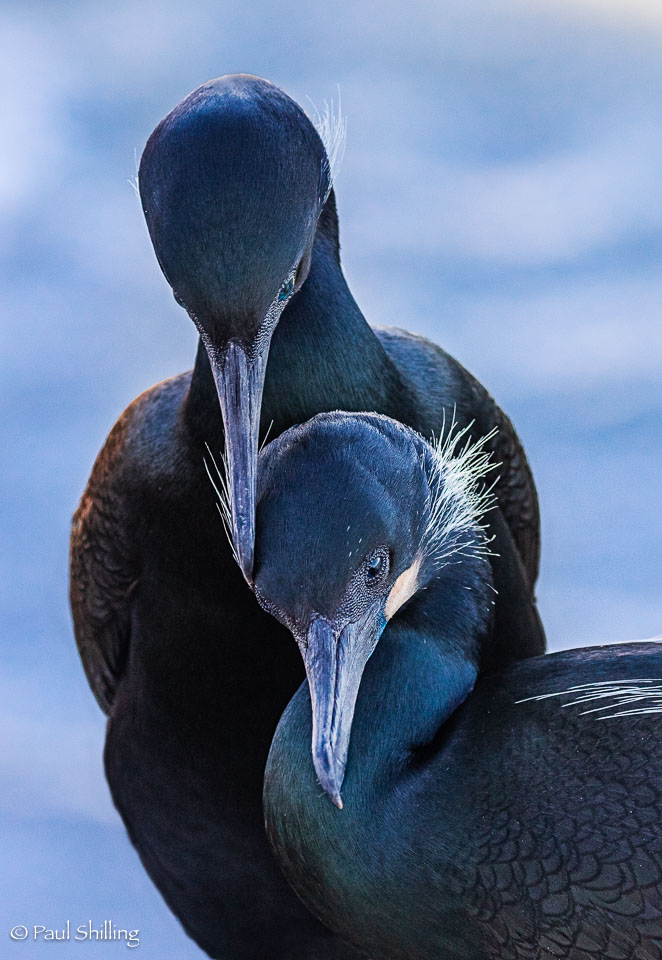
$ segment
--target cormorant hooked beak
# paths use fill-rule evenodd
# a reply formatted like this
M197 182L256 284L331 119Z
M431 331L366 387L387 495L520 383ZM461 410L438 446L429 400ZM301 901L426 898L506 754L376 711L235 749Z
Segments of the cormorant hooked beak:
M255 532L256 473L259 439L260 411L269 347L269 340L253 352L234 340L221 350L207 345L207 351L221 407L225 436L225 460L228 495L231 514L231 537L237 561L247 582L252 586Z
M305 645L301 645L312 705L312 759L320 784L338 809L343 809L341 790L344 778L356 701L365 666L377 643L386 624L383 614L375 616L375 610L371 607L369 613L356 622L351 622L339 629L323 616L314 616L309 627Z

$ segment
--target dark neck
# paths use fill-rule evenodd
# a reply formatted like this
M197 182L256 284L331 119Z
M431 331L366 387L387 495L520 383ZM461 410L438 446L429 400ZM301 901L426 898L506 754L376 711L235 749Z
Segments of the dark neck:
M265 432L273 420L272 437L294 424L306 421L317 413L339 409L350 411L376 411L405 416L406 395L396 369L356 304L346 283L339 261L335 212L331 206L322 216L316 237L309 276L282 316L274 333L270 350L262 405L262 428ZM213 429L218 422L218 403L209 365L204 349L199 345L189 393L188 413L193 423L203 429Z
M343 794L349 804L353 792L374 791L370 803L383 796L383 776L391 776L393 788L407 776L407 760L419 762L418 751L429 749L442 730L446 721L471 692L478 674L479 650L488 632L489 615L485 605L489 603L479 584L469 592L457 566L450 567L418 593L387 627L364 673L352 733L347 773ZM475 563L480 570L485 562L466 559L466 565ZM375 739L376 723L381 734Z
M425 781L425 770L443 750L449 718L472 690L477 674L478 649L490 620L488 591L482 579L483 561L476 561L476 579L468 592L466 575L460 576L461 565L434 582L388 625L364 673L356 709L343 792L344 809L339 812L321 792L314 775L310 752L311 710L307 688L301 687L283 716L272 745L265 778L265 811L269 834L291 883L313 912L345 935L353 930L369 942L376 928L388 923L388 917L364 909L373 891L386 904L390 897L398 904L398 879L407 868L408 810L417 804L416 793ZM393 870L383 868L391 860ZM361 851L354 858L348 851Z

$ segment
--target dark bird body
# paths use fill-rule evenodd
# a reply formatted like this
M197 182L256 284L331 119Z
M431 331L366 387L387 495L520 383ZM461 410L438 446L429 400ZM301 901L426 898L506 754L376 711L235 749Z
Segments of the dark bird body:
M302 652L308 679L287 708L276 732L266 769L264 801L268 834L286 875L305 905L333 929L379 960L599 960L659 960L662 956L662 656L659 645L643 643L577 650L521 661L478 679L480 651L491 628L490 569L477 519L485 503L476 484L485 472L484 459L452 460L447 452L425 448L411 432L383 418L327 415L286 433L263 452L258 499L255 590L261 603L290 628ZM314 498L319 508L302 519L306 503Z
M289 148L279 131L294 139L291 163L318 149L313 130L294 136L292 128L310 123L286 95L256 78L226 78L199 89L156 129L141 165L140 186L160 264L202 333L194 370L157 385L136 399L117 422L97 460L72 526L71 597L76 637L89 682L109 720L104 763L113 798L146 869L185 929L211 956L226 958L340 958L348 951L301 906L280 875L265 838L261 806L263 768L280 714L303 677L300 659L285 628L261 611L235 563L215 509L215 496L204 469L205 444L219 452L225 441L219 398L237 450L229 462L237 477L233 521L245 577L251 578L252 551L249 485L242 487L241 469L257 451L242 447L261 392L258 363L241 382L256 394L238 398L231 375L265 349L263 318L289 268L292 251L306 247L306 223L299 246L292 222L270 222L275 185L259 181L281 167L250 155L260 122L285 158ZM496 628L484 651L487 665L541 652L545 642L532 599L538 563L539 533L536 495L528 465L513 429L486 391L455 361L436 346L404 332L371 330L354 302L340 269L335 204L332 191L312 229L313 237L298 266L291 298L272 335L261 409L262 436L272 422L271 437L325 409L375 409L400 418L425 434L440 430L443 413L482 432L500 424L494 446L504 479L499 510L491 514L500 557L494 560L494 577L501 585ZM265 263L265 247L250 244L250 230L263 222L275 237L280 228L291 248L282 255L283 268ZM301 212L309 202L291 194L308 188L305 175L285 177L280 205ZM235 153L219 160L216 144L228 121ZM309 180L317 185L319 156L314 153ZM224 216L210 224L216 197ZM172 179L176 205L168 207ZM274 129L274 116L289 121Z

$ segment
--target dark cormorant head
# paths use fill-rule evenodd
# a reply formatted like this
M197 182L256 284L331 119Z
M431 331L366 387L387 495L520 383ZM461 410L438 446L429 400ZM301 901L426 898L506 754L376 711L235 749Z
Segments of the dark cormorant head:
M293 100L267 81L248 75L230 75L205 83L190 94L161 121L148 140L140 163L139 184L141 201L157 258L175 297L195 321L209 358L223 414L231 508L232 537L243 573L250 582L253 567L255 482L261 397L271 335L285 306L301 287L308 274L317 221L331 188L331 169L325 146L311 121Z
M486 534L481 519L494 500L483 479L492 467L482 442L469 444L466 430L451 429L440 444L430 445L409 428L377 414L323 414L283 434L262 452L259 462L254 590L261 605L290 629L300 648L307 673L313 712L313 761L321 785L339 807L355 705L363 670L388 622L421 590L437 579L449 598L443 616L456 617L458 608L469 602L468 589L483 601L491 583Z

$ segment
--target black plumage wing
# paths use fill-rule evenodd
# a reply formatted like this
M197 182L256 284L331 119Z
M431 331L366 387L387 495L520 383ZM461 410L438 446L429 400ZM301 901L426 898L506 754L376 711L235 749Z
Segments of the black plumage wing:
M468 371L463 370L475 398L473 408L481 413L481 427L487 432L494 427L498 428L495 437L485 446L492 451L494 463L499 463L499 481L496 490L500 508L512 534L532 592L535 585L540 567L540 513L537 494L532 472L523 447L511 421L481 384Z
M478 832L471 840L472 856L458 859L455 886L480 929L486 956L508 960L542 960L551 956L571 960L662 960L662 716L653 714L617 716L621 708L609 709L602 685L594 702L573 704L578 695L520 704L510 710L522 711L522 716L505 735L500 749L486 731L486 745L497 750L472 783ZM601 707L599 714L583 712L596 706ZM495 723L494 715L487 714L487 723Z
M488 394L489 401L493 409L492 417L498 433L488 445L493 452L493 461L500 464L497 491L500 508L511 531L532 592L538 576L540 559L540 519L538 499L532 472L522 445L510 419ZM474 381L483 394L484 389Z
M117 683L122 674L129 646L131 594L138 581L139 571L132 544L134 530L127 512L122 479L122 449L125 442L129 416L128 410L114 427L97 459L84 494L73 518L70 545L70 598L76 641L89 684L100 706L106 713L110 712Z

